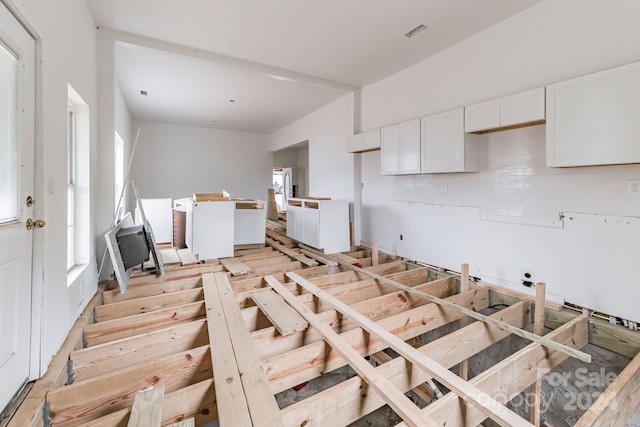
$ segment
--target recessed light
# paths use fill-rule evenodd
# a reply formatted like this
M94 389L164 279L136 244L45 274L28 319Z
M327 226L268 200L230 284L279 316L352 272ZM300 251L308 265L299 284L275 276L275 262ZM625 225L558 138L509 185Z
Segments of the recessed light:
M212 120L211 123L216 123L216 120Z
M145 90L141 90L140 93L141 95L146 96L148 95L148 92Z
M234 99L230 99L229 102L233 103L236 101Z
M427 29L427 26L421 24L411 30L405 34L404 35L405 37L410 38L411 38L417 35L423 31Z

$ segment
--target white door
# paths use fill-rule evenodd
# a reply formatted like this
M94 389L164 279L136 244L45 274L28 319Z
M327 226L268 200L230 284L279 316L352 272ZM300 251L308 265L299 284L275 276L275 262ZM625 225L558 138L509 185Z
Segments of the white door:
M34 157L34 41L4 6L0 3L0 412L29 377L30 361L32 237L35 230L27 230L26 224L34 209L27 205L27 199L33 192Z

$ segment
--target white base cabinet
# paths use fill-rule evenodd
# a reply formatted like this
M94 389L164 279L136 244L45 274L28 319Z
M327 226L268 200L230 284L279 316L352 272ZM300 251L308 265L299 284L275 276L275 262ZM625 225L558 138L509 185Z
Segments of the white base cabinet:
M318 198L290 198L287 210L287 236L312 247L319 249L323 249L325 253L345 252L350 250L349 209L349 200L334 200Z
M266 215L266 202L258 200L253 200L243 199L241 200L235 199L234 224L234 245L257 244L265 244Z
M191 252L198 255L200 260L228 257L234 256L234 219L235 201L227 201L195 202L190 198L187 203L185 241Z
M557 83L547 86L547 126L546 131L547 167L561 167L640 163L640 62L619 67Z

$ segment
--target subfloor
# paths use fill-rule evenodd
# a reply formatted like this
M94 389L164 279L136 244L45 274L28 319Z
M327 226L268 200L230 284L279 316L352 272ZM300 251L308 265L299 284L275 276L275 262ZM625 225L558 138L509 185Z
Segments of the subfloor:
M285 425L290 426L393 426L402 420L390 406L404 408L406 417L427 417L440 426L494 425L487 417L488 409L465 404L444 386L452 378L446 373L432 383L445 397L436 399L427 374L403 359L416 348L425 367L441 366L458 375L461 364L468 360L468 381L461 382L457 393L467 400L472 393L484 392L519 415L517 425L527 425L531 385L541 378L541 424L555 427L597 425L605 420L612 425L639 426L637 387L640 382L635 356L640 348L640 337L635 332L555 306L544 311L545 340L565 346L559 350L512 335L498 324L531 330L536 312L530 297L505 293L474 281L466 291L466 276L359 248L340 254L322 255L287 238L279 224L270 222L265 245L236 248L235 258L195 263L191 260L166 266L165 277L138 270L123 295L114 281L103 288L74 327L57 358L9 422L8 426L127 426L137 392L152 387L164 387L164 399L159 405L163 427L192 418L197 426ZM600 394L614 402L623 400L627 406L610 414L611 408L596 405ZM593 356L590 366L562 351L581 351ZM491 317L478 323L460 312L461 308ZM407 344L399 345L382 333L387 330ZM428 301L427 296L453 304L453 308ZM333 298L346 305L346 309L333 303ZM354 369L362 369L362 381Z

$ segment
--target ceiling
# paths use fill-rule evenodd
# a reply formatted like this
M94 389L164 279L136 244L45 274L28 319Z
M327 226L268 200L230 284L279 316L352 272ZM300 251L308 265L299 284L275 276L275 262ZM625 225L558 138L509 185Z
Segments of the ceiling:
M191 0L87 0L97 25L129 36L137 36L141 43L127 41L116 45L116 75L134 119L252 132L270 133L298 119L356 88L372 83L427 58L542 1L540 0ZM428 28L412 38L403 35L421 23ZM141 90L147 91L147 96L140 95Z

